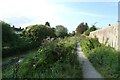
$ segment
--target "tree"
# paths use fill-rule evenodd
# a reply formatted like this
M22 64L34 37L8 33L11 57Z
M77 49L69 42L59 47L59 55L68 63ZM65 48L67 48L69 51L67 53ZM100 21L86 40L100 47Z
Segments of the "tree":
M94 24L90 29L90 31L94 31L98 29L96 28Z
M85 23L85 30L83 31L85 31L89 28L87 23Z
M12 29L10 25L11 24L6 23L2 21L0 21L0 24L2 24L2 45L3 47L7 46L11 47L9 46L13 46L12 45L15 40L16 37L17 39L17 36Z
M81 23L77 26L76 30L77 34L82 34L83 30L83 24L85 23Z
M55 37L55 35L52 29L48 27L47 27L44 25L30 25L32 26L28 26L23 32L23 35L32 41L32 44L33 42L36 46L40 45L42 40L48 37Z
M88 30L83 33L88 36L89 36L90 32L97 30L97 29L94 24L93 26L88 29Z
M76 29L77 34L83 34L83 32L84 32L88 29L88 25L87 22L84 26L84 22L83 22L79 24Z
M66 27L65 29L65 27L61 25L57 25L55 29L55 33L57 37L64 37L68 35L68 31Z
M50 27L50 23L48 22L46 22L45 25L49 27Z
M75 31L72 31L72 36L76 35L75 34Z
M84 23L80 23L77 27L76 30L77 34L82 34L84 30Z

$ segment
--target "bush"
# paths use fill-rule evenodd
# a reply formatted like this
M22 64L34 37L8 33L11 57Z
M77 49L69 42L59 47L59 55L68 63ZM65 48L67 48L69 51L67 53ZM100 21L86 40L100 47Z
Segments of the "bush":
M91 51L89 56L88 57L89 59L98 70L99 71L105 76L103 77L110 78L116 78L120 77L120 75L118 74L120 70L118 70L118 66L119 68L118 63L118 54L120 54L120 53L119 53L112 48L111 47L101 46L102 47L98 47L92 51Z
M72 39L68 38L67 40L67 38L62 40L61 39L51 40L44 40L44 42L40 48L37 53L35 53L31 56L29 57L24 59L18 66L19 66L19 70L17 75L18 75L19 78L80 78L82 77L82 73L81 68L79 65L79 61L78 63L77 58L75 47L75 43L74 45L75 41ZM8 70L4 72L3 70L3 78L5 78L11 75L11 74L7 74L7 75L5 74L11 70L12 69L8 69ZM15 73L11 73L13 74Z
M90 32L89 30L88 30L83 33L87 36L89 36Z
M28 43L21 43L21 45L17 45L12 47L6 48L2 48L2 58L4 58L9 57L15 55L13 56L17 55L22 54L26 51L27 51L34 48L31 47L32 45ZM20 44L20 43L19 42L19 44Z
M2 21L1 20L0 24L2 24L2 57L5 58L6 57L15 55L20 54L32 48L30 46L31 44L30 43L26 41L22 38L21 37L20 35L15 34L10 25L9 24Z
M26 28L23 32L23 36L29 39L30 41L31 39L32 44L36 44L32 47L39 47L41 44L42 40L48 37L55 37L55 35L53 29L45 26L46 25L33 25L26 27Z
M41 44L42 40L48 37L55 37L55 35L53 29L49 28L44 25L33 25L26 28L23 32L23 34L19 35L15 34L13 30L12 30L10 25L4 22L1 22L0 23L2 23L2 55L3 53L2 57L4 58L10 56L16 55L18 54L22 54L22 53L31 49L33 49L39 47Z
M89 36L90 32L97 30L97 29L93 24L93 26L88 29L88 30L84 32L85 35Z
M2 24L2 47L10 47L14 45L14 43L18 38L18 37L11 28L11 26L9 24L2 21L0 21L0 24Z
M65 27L61 25L57 25L55 29L55 33L57 37L60 37L65 38L63 37L68 36L68 31L66 27L65 29Z
M87 38L83 40L82 39L80 45L81 45L83 52L87 55L89 55L89 53L91 50L97 48L95 47L100 47L101 45L96 37L95 39L93 38Z
M120 70L119 66L120 60L118 58L118 54L119 56L120 52L118 52L114 49L109 46L105 46L105 45L99 43L97 39L91 39L93 38L89 39L82 40L81 45L83 51L90 61L101 74L106 78L120 78Z

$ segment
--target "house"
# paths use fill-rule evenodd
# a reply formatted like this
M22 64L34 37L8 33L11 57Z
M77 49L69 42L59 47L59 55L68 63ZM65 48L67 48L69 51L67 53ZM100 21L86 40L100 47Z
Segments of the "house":
M16 34L22 34L22 30L25 29L20 27L21 28L15 28L13 24L13 27L11 27L15 33Z

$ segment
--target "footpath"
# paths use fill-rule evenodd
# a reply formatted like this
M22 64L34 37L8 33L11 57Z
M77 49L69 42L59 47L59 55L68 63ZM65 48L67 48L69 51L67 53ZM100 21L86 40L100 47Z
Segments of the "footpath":
M100 75L102 74L98 73L98 71L93 67L91 63L87 58L82 51L80 46L80 42L77 42L77 51L78 59L82 67L83 75L84 80L104 80L104 78Z

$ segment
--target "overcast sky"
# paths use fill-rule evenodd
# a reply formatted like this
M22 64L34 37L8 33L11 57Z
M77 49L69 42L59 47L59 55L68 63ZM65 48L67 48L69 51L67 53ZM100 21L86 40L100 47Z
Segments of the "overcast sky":
M110 23L110 24L114 24L117 23L118 17L118 2L93 2L95 1L91 2L83 2L76 0L71 1L73 0L68 1L60 0L61 1L57 0L0 0L0 20L2 20L12 25L15 25L16 27L20 27L24 28L25 27L32 24L45 24L46 21L50 22L51 27L55 27L57 25L62 25L66 27L67 27L70 32L76 29L77 25L82 22L87 22L89 26L90 26L95 23L97 24L95 25L99 28L106 26Z

